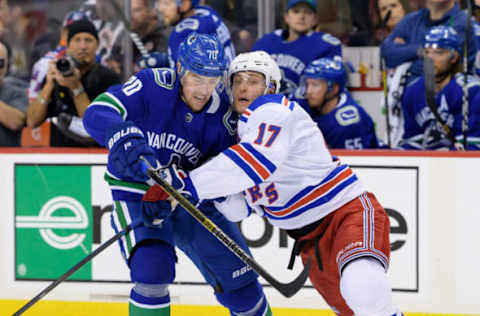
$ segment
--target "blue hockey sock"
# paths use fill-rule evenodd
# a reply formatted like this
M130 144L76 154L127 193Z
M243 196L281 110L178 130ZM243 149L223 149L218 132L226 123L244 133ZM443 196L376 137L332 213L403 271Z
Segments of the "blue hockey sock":
M167 290L166 295L158 297L150 297L137 293L137 291L141 292L141 290L136 290L137 286L131 290L129 304L129 316L170 316L170 297Z

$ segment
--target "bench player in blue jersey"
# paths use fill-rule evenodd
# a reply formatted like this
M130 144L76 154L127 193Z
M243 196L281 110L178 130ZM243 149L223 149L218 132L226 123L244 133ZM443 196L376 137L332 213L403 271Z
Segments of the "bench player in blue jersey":
M463 87L465 83L464 74L459 72L461 68L462 43L456 31L452 27L438 26L426 32L424 36L424 53L433 60L435 75L435 104L438 114L451 131L452 135L455 139L456 145L463 143L462 126ZM402 101L402 110L405 116L404 133L400 146L405 149L428 150L436 150L455 149L454 145L446 134L441 124L435 117L432 111L427 104L425 96L425 78L421 76L414 80L407 86ZM467 149L480 149L478 143L479 137L477 124L478 120L477 116L480 105L475 102L475 98L480 92L480 81L476 78L469 75L467 79L469 111L469 129L467 137Z
M354 100L352 96L346 88L347 77L345 69L342 62L327 58L321 58L311 62L306 69L302 78L300 87L296 90L295 99L310 115L317 124L321 131L329 148L342 149L357 149L376 148L380 147L375 131L375 127L371 118L365 110Z
M157 4L157 8L164 17L167 24L174 27L170 35L168 45L168 53L171 67L174 66L178 58L178 48L181 42L192 32L207 34L215 34L222 44L228 64L232 61L235 56L235 52L230 33L227 27L218 13L213 9L209 7L199 5L200 0L158 0Z
M177 206L173 215L159 224L155 219L164 217L162 212L173 209L163 192L158 186L149 187L138 157L143 156L154 165L168 166L173 163L187 170L193 169L235 142L236 117L232 113L226 93L219 91L218 85L223 75L226 63L222 46L215 36L195 33L191 33L179 47L179 58L176 70L156 68L143 70L128 80L121 88L102 94L94 100L85 113L84 124L87 130L97 141L109 149L107 172L105 178L111 187L114 203L112 222L115 231L119 231L129 224L142 222L146 224L136 228L121 240L120 247L130 269L131 279L135 284L130 294L129 309L130 316L170 316L170 300L168 287L175 279L175 247L181 249L195 264L206 280L214 289L217 300L234 315L259 316L272 314L255 273L242 262L182 208ZM216 210L212 200L199 206L217 225L247 251L247 246L236 224L230 222Z
M288 28L284 29L278 29L271 33L265 35L254 44L252 51L259 50L265 51L271 55L283 72L282 81L281 93L291 93L299 84L301 76L306 67L311 61L322 57L341 58L342 54L341 49L341 43L339 39L327 33L313 31L316 24L316 11L317 9L316 0L289 0L287 4L287 10L284 15L285 22Z

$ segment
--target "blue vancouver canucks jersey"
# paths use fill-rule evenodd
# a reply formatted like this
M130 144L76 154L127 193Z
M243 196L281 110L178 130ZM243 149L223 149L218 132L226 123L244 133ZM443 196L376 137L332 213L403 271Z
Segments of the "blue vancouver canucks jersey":
M348 91L344 91L339 96L339 101L334 110L326 114L320 114L315 112L310 108L306 99L301 98L295 99L310 115L317 124L320 129L329 148L334 149L356 149L379 148L380 146L376 135L373 121L367 112L359 105L356 102Z
M252 51L259 50L265 51L271 55L283 72L282 78L286 86L282 88L282 93L291 93L299 84L301 76L304 70L310 62L316 59L324 57L333 58L341 58L342 54L340 40L333 36L327 33L317 32L312 32L300 37L296 40L291 42L286 41L284 37L286 31L280 29L265 35L253 45Z
M168 45L168 51L171 69L173 67L178 59L178 50L180 45L190 33L195 32L205 34L215 34L223 46L227 60L227 65L231 63L235 56L235 51L232 42L229 30L217 12L212 8L204 6L200 6L194 9L194 15L181 20L174 28L170 35Z
M191 170L200 165L209 158L217 154L235 142L236 116L232 112L227 95L223 92L219 93L215 91L203 110L197 113L192 112L182 99L180 95L180 85L175 72L169 69L154 68L143 70L130 78L124 85L114 90L109 91L97 97L88 108L84 118L84 124L87 130L93 138L103 146L106 141L105 136L109 128L122 121L132 121L137 127L141 129L150 147L154 150L157 160L164 166L174 163L186 170ZM127 200L131 198L138 198L137 194L143 194L145 190L138 185L125 182L107 166L106 180L111 184L114 199Z
M428 149L433 150L445 148L453 148L453 146L446 136L444 129L436 119L427 104L424 91L424 77L420 77L415 80L406 88L402 102L402 107L405 119L405 129L403 138L400 144L403 149ZM462 118L463 92L462 87L464 83L464 78L463 74L456 74L445 87L436 94L435 101L438 113L442 119L450 129L457 142L462 140ZM474 102L480 88L480 81L470 76L468 78L468 96L470 112L469 122L470 128L473 128L472 123L478 121L476 117L479 105ZM479 148L470 148L473 144L476 135L469 133L467 141L472 144L468 146L470 150Z

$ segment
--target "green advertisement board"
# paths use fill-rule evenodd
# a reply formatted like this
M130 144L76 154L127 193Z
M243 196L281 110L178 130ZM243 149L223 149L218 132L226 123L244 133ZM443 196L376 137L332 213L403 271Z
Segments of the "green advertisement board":
M91 166L83 165L28 165L16 164L15 169L15 274L16 279L35 280L56 279L92 251L92 234ZM92 265L88 263L69 278L72 280L92 280Z

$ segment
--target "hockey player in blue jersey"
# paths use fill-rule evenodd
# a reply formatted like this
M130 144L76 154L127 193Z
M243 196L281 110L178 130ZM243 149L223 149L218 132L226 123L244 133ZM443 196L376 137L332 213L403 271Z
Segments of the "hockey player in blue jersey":
M253 45L252 51L259 50L265 51L271 55L283 72L281 93L287 94L292 92L299 84L301 76L307 65L312 61L319 58L324 57L336 58L340 59L342 55L340 40L327 33L315 32L314 28L316 24L316 11L317 9L316 0L289 0L287 4L287 10L283 17L288 28L283 30L279 29L271 33L265 35Z
M449 27L440 26L431 29L425 33L424 44L425 54L433 60L435 75L435 105L440 116L452 132L455 142L463 143L462 130L462 114L464 75L458 72L461 68L461 42L455 30ZM403 138L400 144L403 149L427 149L431 150L448 149L455 149L454 144L450 141L440 123L434 116L426 101L424 90L425 86L425 78L422 76L413 81L407 86L402 102L402 107L405 117L405 130ZM468 99L470 111L470 129L476 128L471 125L476 120L479 104L473 101L478 94L480 87L480 81L472 76L468 76ZM469 137L479 137L469 132L467 139L467 149L478 149Z
M222 46L215 36L193 33L189 35L179 47L179 57L176 70L155 68L140 71L121 87L101 95L94 100L85 113L84 124L87 130L97 141L109 149L107 172L105 178L111 187L114 203L112 215L112 225L117 232L131 224L137 227L122 239L120 248L130 270L131 279L135 284L130 294L129 316L170 316L170 299L168 287L175 279L175 246L182 250L195 264L206 280L214 289L217 300L230 311L231 315L244 315L255 316L272 315L256 274L242 262L181 207L174 208L174 214L162 222L155 219L163 218L162 213L173 209L164 192L157 186L148 186L140 156L144 157L153 165L167 166L174 163L189 171L235 142L236 119L232 114L226 93L216 93L226 65ZM236 224L229 222L216 210L212 201L206 201L199 206L217 225L248 252L248 248ZM136 226L139 222L145 225Z
M160 12L164 17L167 24L174 27L170 35L168 45L168 53L171 67L174 66L178 58L178 48L180 44L191 32L210 34L216 34L223 46L228 65L232 61L235 56L235 52L230 33L223 20L215 10L209 7L199 5L200 0L158 0L157 7Z
M392 33L386 38L381 47L387 67L394 68L406 62L412 61L409 71L410 75L408 79L409 82L422 75L423 63L422 57L423 37L426 31L430 28L437 26L451 26L456 30L460 37L462 42L465 37L465 28L467 19L467 15L461 9L456 0L426 0L424 8L406 15L395 27ZM473 65L477 48L472 29L467 37L468 45L469 69L473 71Z
M321 131L329 148L344 149L355 149L378 148L379 144L377 139L373 122L371 118L368 114L353 98L345 87L347 79L346 72L342 62L327 58L321 58L311 62L306 69L302 78L302 84L296 91L295 99L310 115L317 124Z

